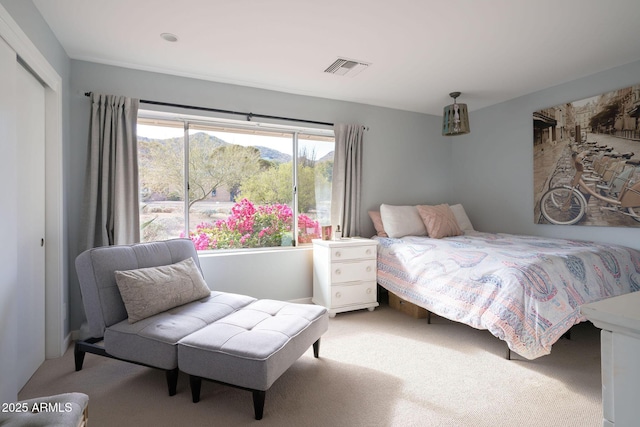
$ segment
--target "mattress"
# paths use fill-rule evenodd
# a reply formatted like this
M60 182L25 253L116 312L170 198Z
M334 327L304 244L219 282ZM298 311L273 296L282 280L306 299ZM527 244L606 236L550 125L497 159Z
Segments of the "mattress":
M623 294L640 290L640 251L622 246L602 243L499 233L488 233L472 231L461 236L433 239L428 237L408 236L401 238L373 237L379 242L377 264L379 285L410 302L448 319L466 324L474 328L487 330L506 343L511 350L528 359L534 359L550 353L552 345L575 324L587 320L579 311L580 305Z

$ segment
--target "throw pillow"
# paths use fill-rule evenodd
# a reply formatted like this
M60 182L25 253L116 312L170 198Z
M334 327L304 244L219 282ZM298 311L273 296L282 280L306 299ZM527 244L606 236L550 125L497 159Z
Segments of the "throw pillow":
M398 238L406 236L423 236L427 235L427 231L423 222L415 206L398 206L383 204L380 207L381 219L385 230L389 237L394 238Z
M133 323L178 306L209 296L211 292L192 258L170 265L121 271L115 271L116 282L127 312L129 323Z
M451 210L452 210L458 224L460 228L463 232L468 231L475 231L470 220L468 217L462 204L456 204L454 205L450 205Z
M379 211L368 211L368 213L372 221L378 237L388 237L388 235L384 229L383 223L381 217L381 215Z
M436 238L440 238L453 236L457 236L463 234L459 227L452 210L446 203L434 206L420 205L416 207L423 221L428 233L429 237Z

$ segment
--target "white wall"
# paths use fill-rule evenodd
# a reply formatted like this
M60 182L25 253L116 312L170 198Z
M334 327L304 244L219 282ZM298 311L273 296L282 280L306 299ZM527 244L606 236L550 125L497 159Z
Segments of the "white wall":
M471 134L453 138L452 167L453 193L457 199L463 203L472 222L477 230L516 233L616 243L640 249L640 228L580 226L562 226L534 224L533 211L533 136L532 113L540 109L585 98L640 83L640 61L603 72L531 94L494 106L471 112Z
M263 250L252 252L206 254L199 257L205 279L211 288L220 291L251 295L256 298L265 298L292 301L310 301L312 293L312 251L310 247L279 250Z
M71 148L68 159L70 179L67 185L68 195L70 264L78 252L78 235L86 159L89 111L89 99L83 95L87 91L123 95L150 100L335 123L358 123L370 127L364 137L362 216L362 235L371 236L375 232L366 212L370 209L378 209L381 202L404 204L439 202L446 199L450 192L449 171L451 152L450 140L440 136L440 117L419 114L326 99L309 97L122 68L79 61L71 61ZM255 297L288 300L309 299L312 295L312 260L308 248L278 251L202 256L201 263L207 281L213 289L247 294ZM84 318L78 286L72 265L70 265L70 312L72 329L78 329Z

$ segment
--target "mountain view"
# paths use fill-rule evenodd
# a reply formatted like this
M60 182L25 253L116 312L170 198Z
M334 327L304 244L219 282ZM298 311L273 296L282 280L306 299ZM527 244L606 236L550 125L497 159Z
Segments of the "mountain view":
M258 149L261 159L276 163L286 163L292 161L292 156L275 149L263 146L257 145L253 147ZM216 147L233 145L213 135L210 135L204 132L199 132L194 134L190 135L190 139L191 143L208 144L212 149ZM138 141L145 143L154 142L163 144L178 145L182 145L182 138L170 138L164 139L150 138L139 136ZM320 162L333 160L334 151L329 152L316 161Z

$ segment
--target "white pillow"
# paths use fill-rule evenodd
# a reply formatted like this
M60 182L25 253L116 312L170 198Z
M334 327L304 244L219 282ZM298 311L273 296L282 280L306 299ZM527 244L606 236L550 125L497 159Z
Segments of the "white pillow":
M465 231L475 231L466 213L462 204L456 204L454 205L450 205L450 207L453 212L460 229L464 232Z
M380 207L380 213L384 229L390 238L398 238L410 235L415 236L424 236L428 234L423 221L417 210L416 206L398 206L383 204Z

